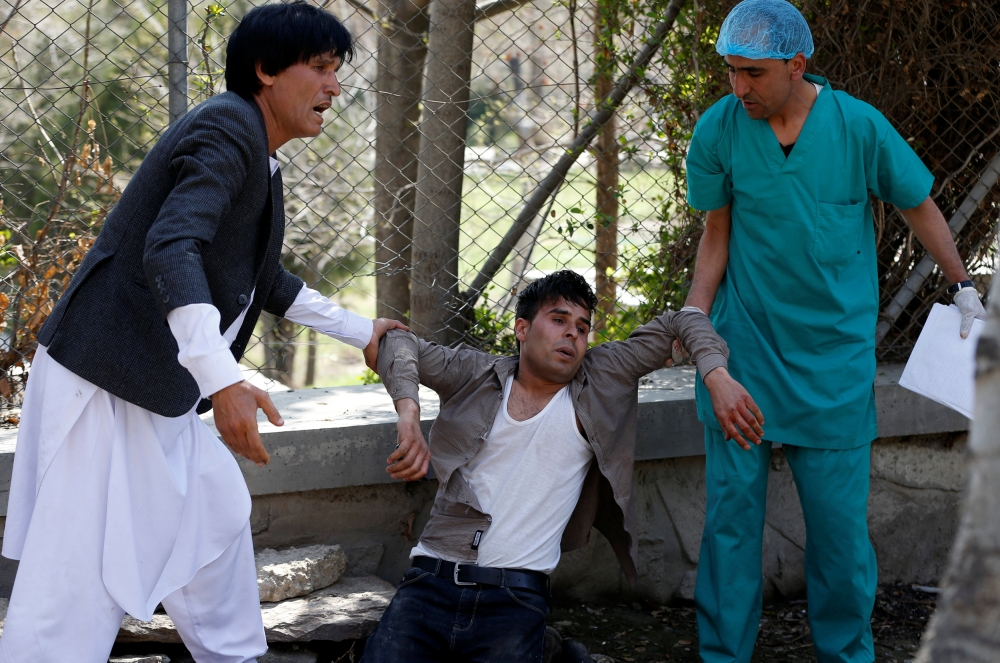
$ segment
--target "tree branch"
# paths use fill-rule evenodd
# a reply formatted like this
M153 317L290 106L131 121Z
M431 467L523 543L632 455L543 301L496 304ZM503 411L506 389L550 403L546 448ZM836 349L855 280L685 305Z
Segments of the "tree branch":
M6 28L9 23L19 10L24 0L17 0L17 1L11 11L6 18L0 25L0 34L3 34Z

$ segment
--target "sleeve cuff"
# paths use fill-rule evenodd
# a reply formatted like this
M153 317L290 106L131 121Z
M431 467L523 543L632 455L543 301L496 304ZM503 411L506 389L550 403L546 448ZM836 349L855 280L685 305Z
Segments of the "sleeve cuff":
M360 349L364 349L370 343L373 332L373 321L342 308L313 289L303 286L298 293L294 301L285 313L284 317L293 322L316 330L330 337Z
M412 381L404 379L398 379L392 381L391 387L387 389L393 402L406 398L410 398L419 403L419 385Z
M244 379L242 372L226 341L219 330L220 315L215 306L201 303L176 308L167 315L167 321L178 347L177 361L192 374L204 399L221 390Z
M713 353L703 356L697 360L697 369L703 379L713 370L720 367L727 368L728 364L727 359L723 353Z
M341 334L329 334L330 336L355 347L362 350L367 347L371 340L374 330L373 321L363 316L345 310L344 332Z
M231 351L227 349L214 352L191 363L187 367L194 378L200 389L202 398L208 398L222 389L245 380L242 372Z

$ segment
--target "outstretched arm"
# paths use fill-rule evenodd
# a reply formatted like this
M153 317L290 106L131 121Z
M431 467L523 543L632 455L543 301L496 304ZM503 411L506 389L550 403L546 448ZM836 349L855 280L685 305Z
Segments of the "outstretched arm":
M759 445L763 431L763 415L745 388L728 374L728 345L715 331L706 315L696 307L685 307L680 312L669 311L636 330L626 342L606 344L607 350L613 353L626 371L637 379L647 373L662 367L671 356L671 348L676 340L688 348L711 395L714 411L727 439L734 438L743 448L750 449L746 438Z
M348 311L330 300L317 291L302 284L293 301L283 313L283 317L295 323L315 330L337 340L362 350L366 364L371 370L375 370L380 340L389 329L409 329L403 324L395 320L384 318L371 320Z

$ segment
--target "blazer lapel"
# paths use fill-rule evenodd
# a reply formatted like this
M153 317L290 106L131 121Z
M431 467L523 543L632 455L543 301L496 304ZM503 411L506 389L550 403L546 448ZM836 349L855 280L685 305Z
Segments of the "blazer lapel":
M255 285L259 284L263 273L266 266L276 259L280 260L280 253L283 240L284 220L283 195L283 187L280 169L276 169L275 173L269 179L269 191L262 215L260 220L261 232L255 259ZM259 292L255 299L260 296Z

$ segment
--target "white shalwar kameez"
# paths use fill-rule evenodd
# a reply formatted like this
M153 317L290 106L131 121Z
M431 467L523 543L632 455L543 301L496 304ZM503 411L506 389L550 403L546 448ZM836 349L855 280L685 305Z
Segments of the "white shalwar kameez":
M242 663L255 660L267 650L261 618L249 520L252 499L234 456L193 411L174 419L161 416L117 398L62 367L39 346L27 386L16 450L2 555L20 561L0 648L0 663L105 663L125 613L147 622L161 602L198 663ZM247 311L220 335L218 309L205 303L174 309L167 318L180 350L179 361L194 374L204 397L243 379L229 348ZM343 310L305 286L285 317L362 349L371 339L373 322Z

